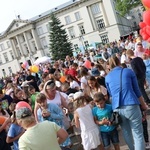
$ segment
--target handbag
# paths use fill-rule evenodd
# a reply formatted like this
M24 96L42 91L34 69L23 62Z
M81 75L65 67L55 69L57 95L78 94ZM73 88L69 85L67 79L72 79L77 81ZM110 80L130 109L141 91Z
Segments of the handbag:
M114 111L111 116L110 120L112 125L118 126L118 125L122 123L122 119L120 115L117 111ZM119 98L121 98L122 88L122 77L123 67L120 74L120 87Z

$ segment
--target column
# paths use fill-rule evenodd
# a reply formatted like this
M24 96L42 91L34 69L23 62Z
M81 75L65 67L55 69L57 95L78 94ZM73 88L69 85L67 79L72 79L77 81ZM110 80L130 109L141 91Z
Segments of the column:
M109 26L109 23L106 13L103 3L104 2L100 2L100 9L103 16L103 17L105 24L106 27Z
M15 55L15 58L19 56L18 55L14 42L12 38L11 37L10 41L12 48L13 51Z
M24 55L24 53L21 46L19 38L19 34L18 36L17 34L16 39L18 43L19 48L22 55Z
M35 43L35 44L37 48L37 50L41 50L42 48L42 46L36 32L35 29L31 29L31 32L33 36Z
M91 21L92 26L94 31L97 30L96 23L95 25L95 20L92 13L91 8L92 7L87 7L87 12L88 10L89 17Z
M32 53L32 51L27 37L26 32L24 32L23 35L25 39L26 43L30 53Z

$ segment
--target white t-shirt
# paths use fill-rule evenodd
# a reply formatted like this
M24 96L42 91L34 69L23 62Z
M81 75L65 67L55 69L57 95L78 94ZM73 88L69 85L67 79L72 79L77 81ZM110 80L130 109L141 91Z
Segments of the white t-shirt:
M81 85L81 89L84 89L87 84L87 80L85 76L84 76L80 79Z
M79 84L77 82L73 80L73 82L70 82L70 88L74 89L75 88L80 88Z
M121 56L121 63L125 63L127 60L126 56L123 54Z

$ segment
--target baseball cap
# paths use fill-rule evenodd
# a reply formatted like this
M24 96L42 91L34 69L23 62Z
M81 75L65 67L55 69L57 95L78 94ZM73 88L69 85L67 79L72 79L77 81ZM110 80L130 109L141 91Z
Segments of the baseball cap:
M32 115L32 111L28 108L27 107L23 107L17 110L16 111L16 119L22 119Z

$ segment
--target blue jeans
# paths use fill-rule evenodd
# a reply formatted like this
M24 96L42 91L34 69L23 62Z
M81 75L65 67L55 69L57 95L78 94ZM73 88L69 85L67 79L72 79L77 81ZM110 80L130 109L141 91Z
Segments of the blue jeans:
M110 140L115 146L115 144L119 144L119 138L117 129L115 128L114 130L107 132L101 132L101 136L104 147L107 148L111 146Z
M116 111L118 111L122 119L121 127L122 129L124 138L130 150L143 150L145 149L145 145L143 133L142 118L142 116L139 105L131 105L129 106L123 106L115 110Z

